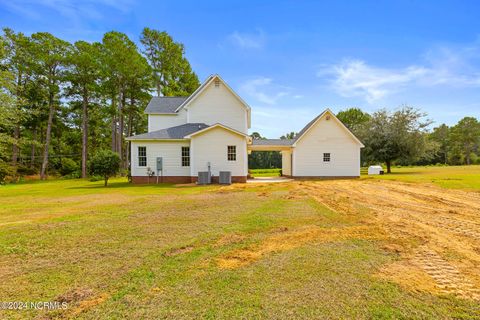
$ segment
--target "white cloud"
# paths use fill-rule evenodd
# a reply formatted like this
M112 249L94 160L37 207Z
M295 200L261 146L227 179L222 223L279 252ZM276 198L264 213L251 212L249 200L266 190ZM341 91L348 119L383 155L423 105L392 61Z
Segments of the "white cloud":
M319 76L332 75L331 85L337 92L343 96L359 96L363 97L369 102L373 102L382 98L398 90L409 83L425 75L428 71L421 67L411 66L404 69L395 70L382 68L371 66L360 60L347 60L339 64L333 66L329 69L324 69L318 73Z
M259 102L270 105L275 105L279 99L286 96L290 94L291 89L285 86L274 84L271 78L263 77L257 77L246 81L240 85L240 90L242 93L250 96Z
M229 42L234 45L240 48L245 49L259 49L264 47L266 39L265 33L260 28L254 33L242 33L235 31L227 37Z
M445 47L437 48L428 52L424 56L424 63L420 65L412 65L401 68L383 68L368 64L362 60L345 60L340 63L323 67L318 71L317 76L326 79L337 93L343 96L350 97L356 96L364 98L367 102L372 103L382 99L389 95L399 92L408 87L428 87L439 86L462 87L480 87L480 70L472 63L480 51L480 46L476 42L474 46L453 49Z

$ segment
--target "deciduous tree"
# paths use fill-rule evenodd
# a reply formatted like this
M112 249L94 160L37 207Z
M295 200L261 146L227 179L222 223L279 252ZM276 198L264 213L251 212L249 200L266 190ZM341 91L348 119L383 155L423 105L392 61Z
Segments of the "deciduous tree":
M391 166L393 161L399 159L405 159L414 160L422 156L426 149L426 130L432 121L424 120L425 114L416 109L406 106L397 111L392 113L385 110L381 110L374 113L366 126L366 130L364 140L367 154L377 161L381 161L386 163L388 173L391 173Z
M109 178L119 173L120 165L121 161L117 153L113 152L109 150L101 150L96 153L92 158L89 163L89 168L90 174L102 176L104 179L104 186L106 187L108 183Z
M465 117L459 121L456 125L451 128L451 133L450 138L452 145L452 147L456 149L460 152L464 159L464 164L471 165L471 160L472 154L478 151L480 143L480 122L476 118L472 117Z

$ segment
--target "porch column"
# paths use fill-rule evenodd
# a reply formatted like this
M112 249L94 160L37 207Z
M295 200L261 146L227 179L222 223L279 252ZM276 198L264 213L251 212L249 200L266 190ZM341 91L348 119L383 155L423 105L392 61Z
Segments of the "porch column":
M292 152L289 150L283 150L281 151L282 159L282 175L291 176L292 174L291 166L292 164Z

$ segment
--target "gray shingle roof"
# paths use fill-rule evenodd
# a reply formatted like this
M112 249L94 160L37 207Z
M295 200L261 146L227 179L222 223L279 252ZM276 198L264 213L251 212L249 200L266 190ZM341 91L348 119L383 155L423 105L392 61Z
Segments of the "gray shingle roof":
M185 124L160 130L134 136L126 138L129 140L140 140L161 139L182 139L186 136L193 133L206 128L210 126L203 123L189 123Z
M274 146L283 145L287 146L293 144L295 140L293 139L263 139L255 140L256 139L252 140L252 145L267 145L265 146L272 145L276 145Z
M152 113L170 113L174 114L176 109L189 97L152 97L144 112L147 114Z

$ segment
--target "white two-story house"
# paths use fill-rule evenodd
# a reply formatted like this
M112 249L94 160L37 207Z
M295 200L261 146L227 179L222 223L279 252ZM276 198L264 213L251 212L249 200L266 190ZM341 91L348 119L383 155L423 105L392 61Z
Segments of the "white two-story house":
M145 111L148 116L148 133L133 136L127 138L131 143L131 174L133 183L146 183L152 181L179 183L197 182L198 172L210 172L214 182L220 171L231 172L232 182L246 182L248 174L248 153L252 151L280 151L282 155L282 173L286 176L307 178L312 177L358 177L360 173L360 148L364 146L328 109L315 118L292 139L281 139L252 140L247 133L251 123L251 108L217 75L211 75L190 97L153 97Z

